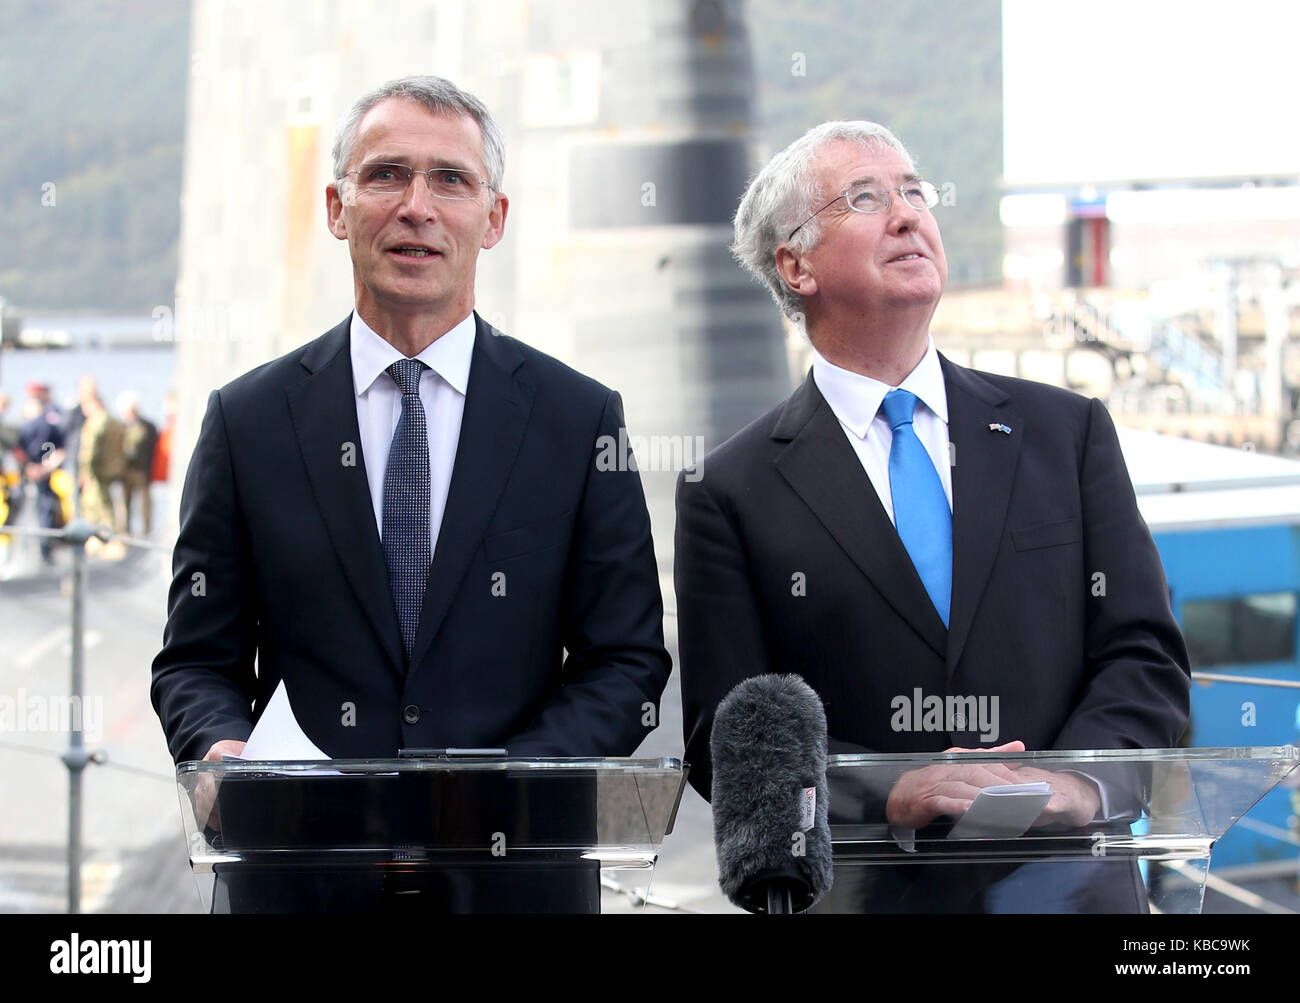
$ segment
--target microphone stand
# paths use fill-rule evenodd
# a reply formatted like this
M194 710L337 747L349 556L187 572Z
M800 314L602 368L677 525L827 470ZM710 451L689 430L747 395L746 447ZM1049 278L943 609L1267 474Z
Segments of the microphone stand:
M793 905L790 891L787 885L774 883L767 888L767 914L772 915L786 915L793 914Z

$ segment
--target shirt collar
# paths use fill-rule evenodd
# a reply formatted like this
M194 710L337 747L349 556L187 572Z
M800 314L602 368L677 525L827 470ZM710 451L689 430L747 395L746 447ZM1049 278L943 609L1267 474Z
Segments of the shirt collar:
M462 396L466 395L476 328L473 312L434 341L415 357L424 363ZM353 311L350 329L350 349L355 391L358 396L364 395L391 364L406 357L396 348L373 331L357 312Z
M812 368L815 383L837 418L859 438L864 438L886 395L893 388L884 382L843 369L829 362L814 347ZM899 386L912 393L942 421L947 425L948 415L945 381L932 334L923 358Z

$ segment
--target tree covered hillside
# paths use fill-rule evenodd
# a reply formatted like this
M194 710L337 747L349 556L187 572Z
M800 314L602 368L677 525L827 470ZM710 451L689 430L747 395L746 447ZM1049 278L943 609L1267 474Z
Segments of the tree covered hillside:
M184 125L189 59L189 3L184 0L0 0L0 296L25 309L147 311L172 301L176 276ZM954 204L938 207L953 283L988 281L1000 275L1001 242L996 188L1001 171L1001 81L999 0L870 0L747 0L761 122L770 149L778 149L820 120L851 117L874 119L891 127L914 152L921 172L943 188Z

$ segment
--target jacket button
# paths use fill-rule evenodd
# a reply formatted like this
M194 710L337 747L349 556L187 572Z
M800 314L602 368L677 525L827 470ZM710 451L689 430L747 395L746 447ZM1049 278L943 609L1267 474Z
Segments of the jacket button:
M420 708L413 704L407 704L402 711L402 718L405 723L409 725L414 725L420 720L421 714Z

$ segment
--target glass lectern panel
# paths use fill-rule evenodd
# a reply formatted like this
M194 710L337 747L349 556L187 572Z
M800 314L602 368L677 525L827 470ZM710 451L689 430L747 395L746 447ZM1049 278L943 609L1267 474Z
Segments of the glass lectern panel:
M1265 794L1300 767L1300 751L1293 747L1257 748L830 756L828 763L831 832L835 859L835 884L818 909L827 912L1035 912L1180 913L1199 912L1213 844ZM931 780L970 783L970 767L983 764L1012 769L1018 782L1046 784L1046 788L1002 791L976 780L977 799L961 819L940 813L916 830L901 825L898 792ZM1058 773L1084 779L1097 793L1098 806L1090 819L1066 820L1047 808Z
M176 773L193 870L218 877L205 892L205 904L217 911L386 911L409 907L437 911L597 911L603 888L644 900L662 839L670 829L685 777L677 759L404 759L295 762L235 761L182 763Z

